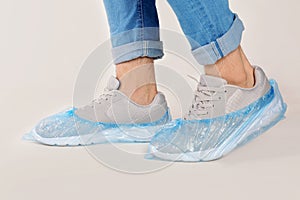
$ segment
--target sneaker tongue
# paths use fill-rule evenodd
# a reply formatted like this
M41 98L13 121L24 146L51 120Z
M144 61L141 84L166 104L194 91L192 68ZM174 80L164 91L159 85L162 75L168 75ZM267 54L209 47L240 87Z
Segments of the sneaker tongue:
M107 89L110 90L117 90L119 88L120 84L119 80L112 76L111 76L109 80L108 79Z
M227 84L227 81L221 78L216 77L207 75L202 75L200 78L200 85L204 87L216 87L218 88L223 86Z

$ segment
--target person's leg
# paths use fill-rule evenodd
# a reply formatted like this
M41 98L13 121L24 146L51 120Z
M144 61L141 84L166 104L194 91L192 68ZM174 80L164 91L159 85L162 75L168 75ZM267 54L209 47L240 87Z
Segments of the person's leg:
M162 45L159 36L159 23L155 4L155 0L149 0L145 1L141 0L104 0L107 15L110 28L112 46L113 46L112 52L116 66L116 73L117 77L120 81L122 86L120 90L127 90L126 86L128 79L122 81L122 77L131 71L133 73L135 68L146 65L152 69L147 72L151 74L139 74L134 76L139 77L154 77L154 67L153 60L163 56ZM130 96L132 100L139 104L145 105L151 103L157 92L155 81L144 85L136 89Z
M181 25L181 26L191 45L193 53L196 59L200 64L205 65L205 71L207 75L219 76L227 80L231 84L237 85L243 87L252 87L254 83L253 73L253 69L240 46L241 36L244 29L243 25L239 18L229 9L228 0L193 0L189 1L175 0L168 0L168 1L175 12Z
M241 47L239 46L238 48L226 56L217 61L216 64L209 65L205 66L205 72L207 75L218 76L224 78L230 84L239 86L245 88L251 88L253 87L255 82L254 73L254 69L251 65L244 53Z
M29 138L48 145L85 145L110 142L149 142L151 138L161 126L167 123L171 119L165 97L162 93L156 91L156 86L154 72L153 60L163 56L162 48L162 44L159 40L159 24L155 4L155 0L104 0L111 32L112 52L116 69L117 78L113 76L109 79L106 91L93 100L88 104L55 114L44 119L35 127L27 138Z
M135 59L117 64L116 65L116 75L119 80L120 80L121 84L120 91L127 93L126 91L131 90L128 95L130 99L137 103L141 105L146 105L150 104L157 93L157 87L155 81L154 60L153 58L145 57L141 57ZM132 87L130 87L127 81L134 81L134 80L126 78L122 78L127 75L129 77L128 73L132 73L132 74L135 78L137 75L140 79L144 78L144 83L143 85L133 89L135 91L132 91ZM142 73L137 69L143 67L148 67L147 74L144 74L144 69Z
M286 110L286 106L282 98L275 81L270 81L260 67L256 66L251 66L240 46L241 36L244 29L243 25L239 18L230 11L227 0L191 0L187 1L179 0L168 0L177 15L183 30L190 42L195 57L199 63L205 66L206 74L201 76L190 107L184 118L176 121L172 126L165 127L158 132L152 140L149 147L152 158L181 161L208 161L218 159L227 154L236 148L247 143L273 126L283 118Z

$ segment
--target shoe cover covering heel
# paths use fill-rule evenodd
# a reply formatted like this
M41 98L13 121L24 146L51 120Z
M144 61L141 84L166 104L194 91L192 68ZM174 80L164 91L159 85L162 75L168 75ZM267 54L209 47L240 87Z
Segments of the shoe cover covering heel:
M152 138L149 147L149 152L145 158L176 161L187 161L191 162L216 160L227 154L236 148L246 144L272 127L277 123L284 118L287 106L283 101L276 82L272 79L270 82L271 88L266 94L259 99L248 106L238 111L227 114L223 116L210 119L196 120L189 120L177 119L166 125Z
M23 136L23 139L37 142L49 145L66 146L88 145L112 142L120 143L141 142L149 142L153 136L161 127L171 120L171 118L168 109L162 118L154 122L137 124L123 124L109 123L93 122L80 117L75 114L76 108L72 108L51 116L44 119L39 122L30 133Z

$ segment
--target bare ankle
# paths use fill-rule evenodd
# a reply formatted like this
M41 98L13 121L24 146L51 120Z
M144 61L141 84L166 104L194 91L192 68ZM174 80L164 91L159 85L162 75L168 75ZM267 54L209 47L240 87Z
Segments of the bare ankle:
M132 95L130 95L130 99L140 105L150 105L157 93L156 85L154 84L149 84L144 86L143 86L137 89L136 89Z
M155 63L154 62L152 58L144 57L140 57L132 60L117 64L116 67L116 77L119 79L121 79L123 75L124 75L128 72L142 65L149 64Z
M155 74L153 60L154 59L146 57L142 57L127 62L121 63L116 66L116 71L117 77L121 84L119 90L129 97L130 99L138 104L142 105L146 105L150 104L153 100L157 93L157 88L155 80Z
M216 64L212 65L205 66L205 71L207 75L210 75L220 77L224 79L230 84L245 88L249 88L253 87L255 81L254 78L254 70L241 48L242 47L238 47L237 49L228 55L218 61L217 62Z

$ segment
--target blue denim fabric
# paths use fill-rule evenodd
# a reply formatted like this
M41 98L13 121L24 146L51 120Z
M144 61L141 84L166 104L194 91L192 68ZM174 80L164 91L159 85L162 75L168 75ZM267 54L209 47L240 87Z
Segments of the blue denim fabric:
M186 1L180 0L168 0L168 1L175 13L186 36L190 43L194 56L199 63L203 65L214 64L216 61L225 56L237 48L241 41L241 37L244 27L241 21L229 8L228 0L190 0Z
M242 21L229 9L228 0L167 0L177 16L183 31L190 43L193 55L200 64L205 65L214 63L234 50L239 46L244 28ZM159 37L159 22L156 9L155 0L104 0L110 28L111 38L113 48L112 51L115 64L119 63L139 57L145 56L157 59L163 57L163 47Z
M104 0L106 11L110 28L111 40L113 49L112 50L113 57L116 64L136 58L145 56L153 58L161 58L163 55L163 50L162 43L159 36L159 22L155 2L155 0Z

